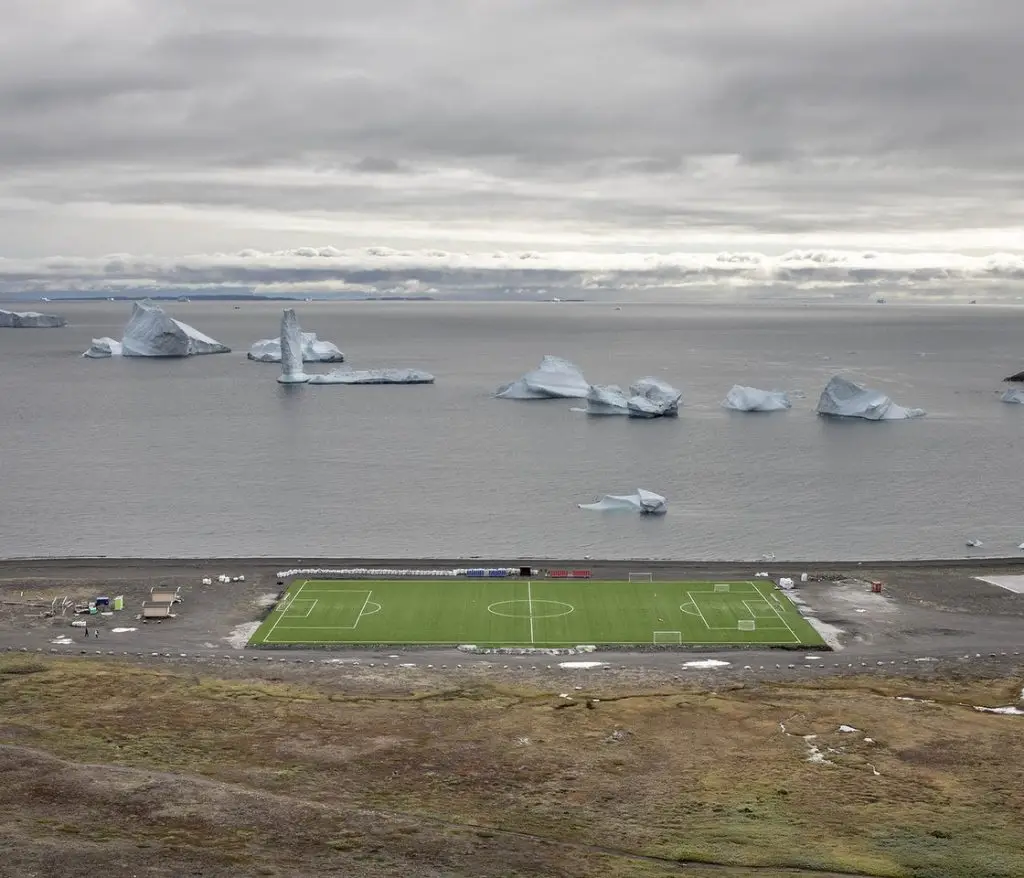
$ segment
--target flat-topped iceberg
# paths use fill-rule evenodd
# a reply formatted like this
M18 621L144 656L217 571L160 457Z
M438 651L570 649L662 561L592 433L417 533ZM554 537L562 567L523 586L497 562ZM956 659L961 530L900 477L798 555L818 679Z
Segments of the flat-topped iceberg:
M344 362L345 358L343 353L334 343L318 339L317 333L308 331L301 331L301 337L302 359L304 363L337 363ZM281 361L281 348L280 337L260 340L254 343L247 354L248 359L260 362L271 363L277 363Z
M823 415L841 417L855 417L874 421L907 419L925 416L924 410L917 408L909 408L897 405L887 396L879 391L868 389L840 376L834 376L828 383L822 392L817 407L817 412Z
M308 382L311 376L303 372L302 341L302 332L294 309L284 309L282 316L279 341L282 371L276 380L282 384L295 384Z
M785 410L791 408L791 403L786 393L777 391L766 391L751 387L739 385L734 385L721 403L722 407L735 411L748 412L765 412Z
M578 504L579 509L597 511L634 511L644 515L661 515L667 513L667 502L665 497L644 489L637 489L636 494L626 495L606 495L594 503Z
M31 311L25 312L17 312L0 309L0 327L11 328L58 328L66 325L66 319L62 316Z
M127 357L183 357L230 352L230 348L205 335L189 325L170 317L158 306L149 300L134 303L131 317L125 329L122 341L122 354Z
M616 385L590 385L587 395L587 406L584 410L587 415L602 416L628 415L628 399L621 389Z
M121 342L109 337L93 338L90 348L82 354L82 357L89 358L108 358L114 356L122 356L123 352Z
M672 417L678 415L678 409L682 396L682 392L660 379L652 377L644 377L630 386L630 397L628 401L628 413L630 417L639 418Z
M308 384L346 384L350 385L367 384L433 384L436 378L431 374L417 369L394 368L363 370L337 369L325 374L317 374L309 377Z
M1018 404L1024 404L1024 389L1020 388L1009 388L1000 397L1001 401L1005 403Z
M562 358L546 355L537 369L527 373L517 380L499 387L496 393L496 398L509 399L530 399L587 398L590 386L577 366Z

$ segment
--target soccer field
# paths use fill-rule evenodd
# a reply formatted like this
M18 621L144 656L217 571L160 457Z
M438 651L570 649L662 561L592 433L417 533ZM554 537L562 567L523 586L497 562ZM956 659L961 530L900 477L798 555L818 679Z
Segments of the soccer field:
M581 645L708 645L823 646L823 640L786 597L767 582L691 582L489 579L468 578L423 580L300 580L293 583L250 640L250 645L448 645L566 647Z

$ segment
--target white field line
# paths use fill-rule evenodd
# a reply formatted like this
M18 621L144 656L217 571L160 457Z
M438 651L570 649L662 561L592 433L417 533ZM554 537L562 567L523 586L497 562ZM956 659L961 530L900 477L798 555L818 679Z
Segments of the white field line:
M530 625L530 639L531 645L534 644L534 621L532 611L532 582L528 580L528 610Z
M768 600L760 590L757 584L751 582L751 584L765 600L785 626L789 631L793 638L793 642L797 644L801 643L801 639L796 634L786 620L772 602Z
M308 618L312 613L318 601L317 599L301 599L300 603L307 603L310 605L305 613L301 614L291 612L298 600L294 599L288 605L282 613L282 616L293 619L298 618Z
M285 607L282 607L281 611L278 616L273 625L264 638L265 642L270 640L275 630L285 614L287 610L302 591L305 586L308 582L306 579L300 586L298 590Z
M352 627L353 629L357 627L360 620L364 614L367 606L369 604L370 598L372 595L372 590L367 592L367 595L365 600L356 619L355 623Z
M693 598L693 592L686 592L694 606L697 610L698 614L704 623L708 631L713 630L711 626L709 625L700 608L696 601Z

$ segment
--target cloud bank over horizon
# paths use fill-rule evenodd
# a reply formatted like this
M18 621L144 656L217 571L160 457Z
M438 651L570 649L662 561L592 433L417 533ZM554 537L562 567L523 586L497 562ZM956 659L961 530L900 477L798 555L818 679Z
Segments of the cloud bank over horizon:
M357 2L353 0L177 0L7 0L0 37L0 297L66 292L272 290L333 295L436 289L439 295L535 295L538 289L602 291L618 284L624 294L868 294L1017 297L1024 246L1024 115L1017 111L1024 56L1017 47L1024 7L1001 0L781 0L761 7L746 0L462 0Z
M973 256L950 253L903 253L868 251L798 250L774 256L753 252L681 253L606 253L582 251L459 252L373 248L342 250L332 247L308 247L276 252L247 251L177 257L138 257L121 253L98 258L52 257L37 259L0 259L0 297L123 296L283 295L335 298L392 295L440 298L533 299L540 297L629 298L682 298L701 292L716 298L779 296L851 298L880 294L952 300L986 294L994 300L1018 299L1024 291L1024 256L1007 253Z

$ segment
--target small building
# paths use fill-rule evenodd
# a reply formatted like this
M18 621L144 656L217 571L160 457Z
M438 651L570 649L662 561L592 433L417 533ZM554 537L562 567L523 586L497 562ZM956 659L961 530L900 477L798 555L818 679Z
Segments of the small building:
M162 619L171 617L172 603L168 601L159 602L153 601L148 602L144 602L142 608L142 617L144 621L150 619Z
M150 601L156 603L166 603L171 604L180 602L181 598L178 589L165 586L154 586L151 590Z

